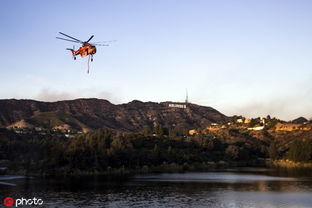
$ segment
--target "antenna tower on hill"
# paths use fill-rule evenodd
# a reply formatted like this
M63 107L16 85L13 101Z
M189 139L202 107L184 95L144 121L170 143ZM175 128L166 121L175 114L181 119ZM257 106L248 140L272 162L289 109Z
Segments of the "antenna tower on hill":
M188 104L188 90L186 88L186 95L185 104Z

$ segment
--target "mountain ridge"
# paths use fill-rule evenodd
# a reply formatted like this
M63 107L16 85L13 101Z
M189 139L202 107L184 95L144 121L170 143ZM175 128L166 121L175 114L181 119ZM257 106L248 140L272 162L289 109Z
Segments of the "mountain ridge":
M177 126L183 128L201 128L213 123L226 123L230 118L211 107L188 103L167 101L158 103L156 102L143 102L138 100L134 100L128 103L120 104L113 104L107 100L95 98L79 98L79 99L51 102L47 102L28 99L4 99L0 100L0 127L13 127L16 122L20 124L24 122L30 125L48 128L52 128L65 125L78 130L87 129L91 130L101 128L107 128L126 131L140 131L146 126L152 127L158 124L169 127L173 127Z

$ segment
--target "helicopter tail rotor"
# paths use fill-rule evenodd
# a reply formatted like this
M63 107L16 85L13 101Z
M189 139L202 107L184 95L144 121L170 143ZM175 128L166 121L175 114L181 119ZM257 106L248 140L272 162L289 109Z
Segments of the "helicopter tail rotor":
M75 47L74 45L72 49L70 48L66 48L66 50L70 50L72 53L72 57L73 55L74 60L76 60L75 53Z

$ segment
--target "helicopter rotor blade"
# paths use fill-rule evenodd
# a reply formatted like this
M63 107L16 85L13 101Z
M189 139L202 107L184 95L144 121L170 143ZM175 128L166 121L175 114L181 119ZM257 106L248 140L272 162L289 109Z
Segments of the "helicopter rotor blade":
M91 43L92 45L101 46L110 46L107 44L101 44Z
M72 39L82 43L83 41L77 39L68 35L61 32L59 32L60 34Z
M55 38L63 40L77 43L82 43L80 41L76 41L62 38L58 37Z
M109 41L104 41L92 42L92 44L98 44L103 43L116 42L118 40L107 40Z
M94 36L93 34L86 42L88 43Z

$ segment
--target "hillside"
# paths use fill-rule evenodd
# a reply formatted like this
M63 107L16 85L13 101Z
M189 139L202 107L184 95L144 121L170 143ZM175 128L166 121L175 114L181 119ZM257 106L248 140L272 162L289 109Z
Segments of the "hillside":
M126 131L137 131L141 130L146 126L151 127L156 124L160 124L165 126L172 127L176 126L189 129L194 128L201 128L205 127L211 123L225 123L229 118L211 107L200 106L195 104L187 104L186 108L179 108L185 103L173 103L178 107L172 107L172 102L164 102L160 103L150 102L133 101L126 104L115 105L106 100L98 99L81 99L53 102L43 102L32 100L25 100L8 99L4 100L0 100L0 127L11 127L24 125L48 128L70 128L78 130L90 130L102 128L116 129Z

